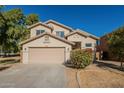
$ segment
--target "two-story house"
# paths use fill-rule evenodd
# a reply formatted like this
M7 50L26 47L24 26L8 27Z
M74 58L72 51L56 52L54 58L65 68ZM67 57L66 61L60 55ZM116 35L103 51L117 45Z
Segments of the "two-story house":
M51 20L49 20L45 22L39 22L28 27L29 30L30 28L30 38L27 40L21 43L22 47L22 62L27 64L28 63L37 63L35 64L44 63L59 63L61 64L70 60L70 51L74 49L85 49L89 48L93 50L95 49L96 43L96 42L99 38L91 34L86 32L79 29L74 30L72 28L58 22Z

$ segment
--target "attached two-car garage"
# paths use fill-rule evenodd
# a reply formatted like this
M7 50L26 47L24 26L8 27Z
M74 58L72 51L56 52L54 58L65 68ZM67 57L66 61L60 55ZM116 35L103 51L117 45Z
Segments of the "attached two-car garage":
M56 63L61 64L70 60L70 52L72 49L72 45L74 44L64 39L62 39L49 33L45 33L43 34L38 36L34 38L32 38L21 43L22 47L22 62L25 64L43 64L48 63L52 64Z
M63 63L64 63L65 57L65 52L64 54L65 48L50 47L49 48L41 47L35 47L33 48L29 48L29 63L60 63L58 64Z

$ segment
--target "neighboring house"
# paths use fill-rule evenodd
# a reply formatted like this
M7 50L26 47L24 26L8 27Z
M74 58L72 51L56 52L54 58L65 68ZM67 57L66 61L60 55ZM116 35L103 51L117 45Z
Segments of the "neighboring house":
M85 49L89 48L93 50L94 51L96 44L96 42L99 38L95 36L84 31L80 30L79 29L75 30L70 27L66 26L65 25L52 20L48 20L50 21L43 22L45 23L39 22L28 27L29 30L30 28L30 38L27 40L21 43L22 47L22 62L27 64L28 63L62 63L66 62L70 60L70 51L74 49Z
M107 34L101 37L100 38L100 44L98 48L99 48L100 55L100 59L107 60L109 59L109 52L108 48L108 44L107 40L108 42L107 37L108 34Z
M110 53L109 48L107 36L112 34L113 33L109 33L105 35L99 38L101 39L99 40L100 42L99 46L97 46L97 50L99 53L100 58L98 59L105 60L118 60L114 57L112 57L114 56Z

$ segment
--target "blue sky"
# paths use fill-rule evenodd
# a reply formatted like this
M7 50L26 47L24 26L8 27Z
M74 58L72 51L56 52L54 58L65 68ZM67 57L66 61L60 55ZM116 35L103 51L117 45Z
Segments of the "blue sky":
M123 26L124 24L124 6L87 6L83 5L79 6L74 5L76 6L67 5L69 6L62 5L64 6L58 5L59 6L51 5L53 6L43 5L39 5L41 6L36 5L30 6L32 5L15 5L17 6L12 5L11 6L7 6L6 5L5 10L7 10L15 8L21 8L26 15L31 13L35 13L39 15L41 21L43 21L43 22L47 20L52 19L59 22L71 27L75 29L78 28L91 33L97 36L102 36L107 33L111 32L119 27Z

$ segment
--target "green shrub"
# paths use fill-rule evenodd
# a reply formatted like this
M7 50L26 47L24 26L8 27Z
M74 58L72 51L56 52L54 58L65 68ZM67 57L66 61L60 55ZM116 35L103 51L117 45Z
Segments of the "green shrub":
M78 68L84 68L89 65L92 61L92 50L88 50L76 49L77 50L72 50L71 53L71 57L70 55L71 61L72 66L73 64L73 67Z

